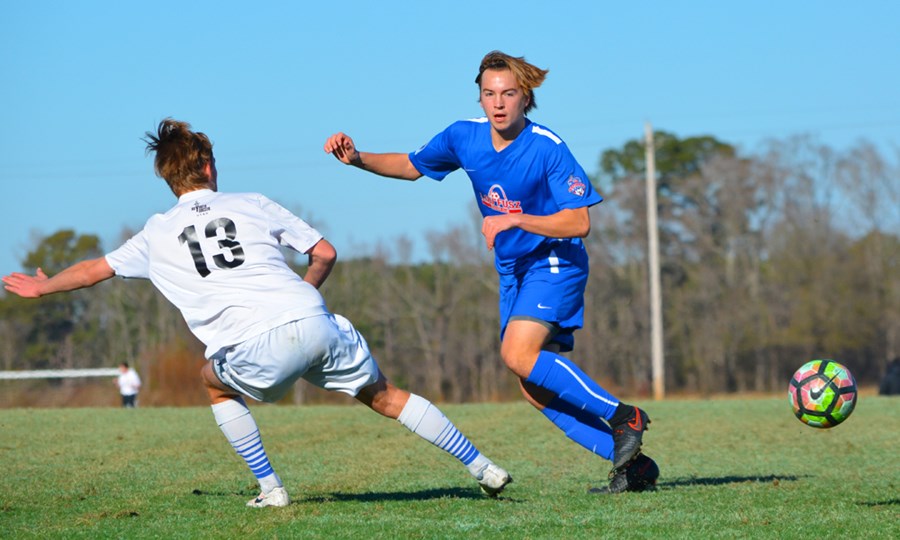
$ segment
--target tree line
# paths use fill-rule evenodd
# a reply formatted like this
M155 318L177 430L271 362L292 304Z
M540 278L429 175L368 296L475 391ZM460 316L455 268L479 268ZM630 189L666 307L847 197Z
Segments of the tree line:
M710 136L680 138L660 130L655 136L667 392L696 394L782 391L794 369L812 358L831 358L846 364L862 384L876 384L888 361L900 354L900 166L876 146L863 140L841 152L805 136L773 141L751 154ZM362 332L387 375L405 387L439 401L462 402L516 399L517 384L498 356L497 282L491 253L484 249L479 218L474 212L451 230L429 231L426 240L431 260L426 263L412 263L412 241L402 236L390 245L376 246L368 257L340 261L322 289L331 311L347 316ZM0 370L110 367L125 359L142 370L152 403L166 404L205 403L197 378L203 352L174 308L146 281L113 279L92 289L28 301L6 294L0 298ZM576 333L575 359L588 372L621 395L648 395L651 387L644 142L635 140L600 154L597 174L591 180L607 200L591 209L592 232L585 240L593 264L586 294L585 328ZM21 263L26 272L42 267L49 275L76 261L105 253L97 236L63 229L43 238ZM290 399L299 402L326 400L325 394L300 384ZM27 391L44 392L48 386L77 386L77 381L31 383ZM301 276L303 257L292 258Z

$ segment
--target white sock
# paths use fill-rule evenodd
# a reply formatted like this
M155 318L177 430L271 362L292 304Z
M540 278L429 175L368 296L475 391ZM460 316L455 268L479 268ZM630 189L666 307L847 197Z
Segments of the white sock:
M231 399L211 406L216 421L228 441L239 455L244 459L251 471L257 477L262 493L268 493L274 488L283 486L282 482L270 464L261 439L257 425L243 399L239 398L235 400Z
M475 447L446 417L439 409L426 399L411 393L409 399L397 420L408 429L419 436L449 453L461 461L467 468L472 475L477 477L480 473L491 461L481 454Z

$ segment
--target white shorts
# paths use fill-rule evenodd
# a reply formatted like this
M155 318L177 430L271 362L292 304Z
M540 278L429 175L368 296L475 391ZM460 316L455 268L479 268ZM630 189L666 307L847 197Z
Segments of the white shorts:
M345 317L330 314L306 318L285 324L237 345L219 351L211 359L213 370L223 383L258 401L273 402L284 396L300 377L321 388L356 396L361 389L377 381L379 376L379 369L363 337Z

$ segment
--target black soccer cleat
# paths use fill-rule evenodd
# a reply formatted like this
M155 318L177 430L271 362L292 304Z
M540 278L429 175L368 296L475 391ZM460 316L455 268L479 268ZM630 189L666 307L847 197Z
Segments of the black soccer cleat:
M659 468L655 461L639 452L626 466L618 470L614 469L610 471L608 485L601 488L590 488L590 493L607 494L619 494L627 491L640 492L654 489L659 475Z
M628 486L629 488L626 472L624 469L616 473L612 474L608 485L600 488L591 488L588 492L602 494L619 494L628 491Z
M616 423L610 422L610 426L613 431L614 452L613 461L613 470L615 471L622 468L632 460L640 452L643 433L651 422L648 415L642 410L636 407L623 404L619 407L627 407L621 415L617 413L612 420L616 420L616 416L625 416Z

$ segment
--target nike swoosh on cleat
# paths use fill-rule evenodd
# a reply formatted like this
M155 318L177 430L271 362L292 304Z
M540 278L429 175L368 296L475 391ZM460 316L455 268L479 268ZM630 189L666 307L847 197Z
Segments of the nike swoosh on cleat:
M641 431L643 426L641 414L639 409L635 408L636 415L634 420L629 422L628 425L631 428L637 431Z

